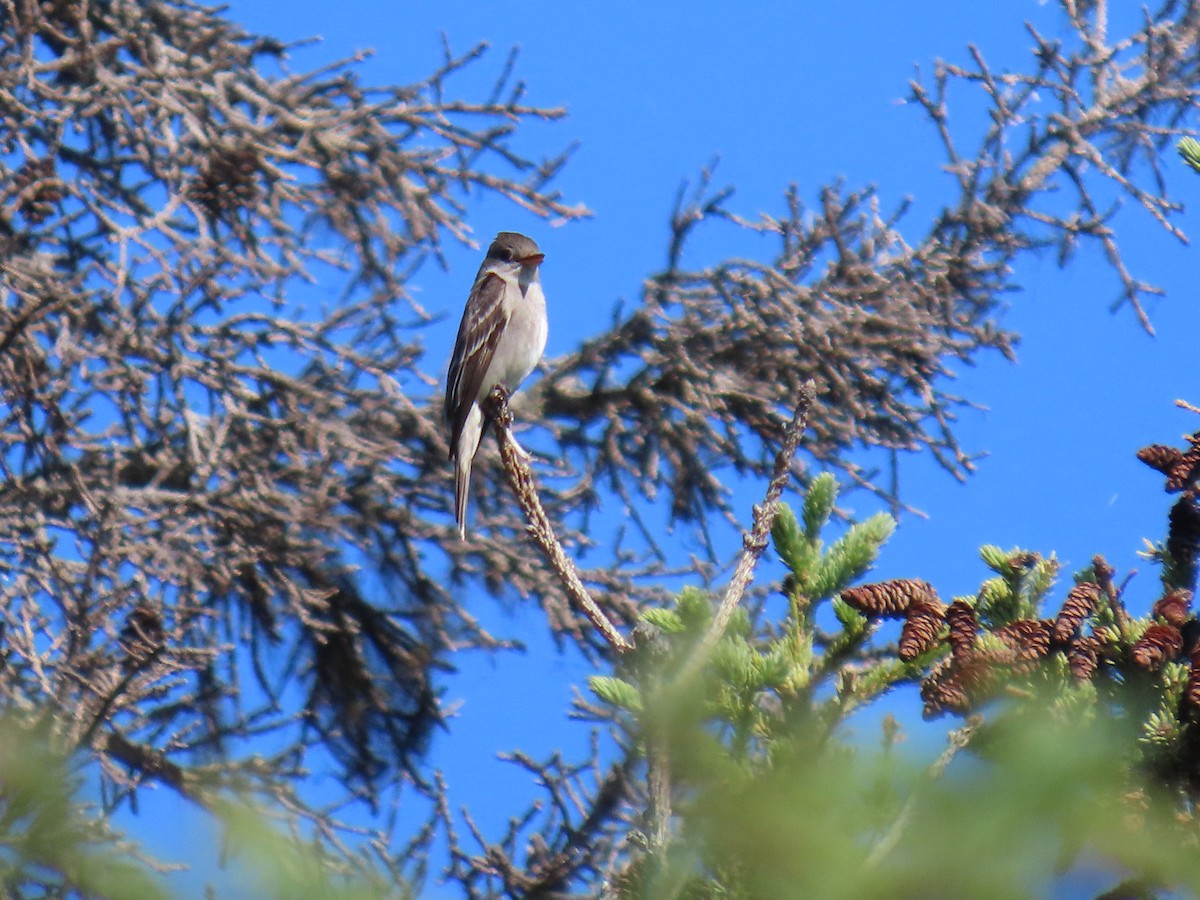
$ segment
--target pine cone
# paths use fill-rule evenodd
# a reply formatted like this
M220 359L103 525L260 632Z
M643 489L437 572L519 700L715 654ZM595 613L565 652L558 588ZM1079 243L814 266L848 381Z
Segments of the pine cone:
M944 610L940 604L925 603L911 607L901 631L898 653L900 660L910 661L924 653L936 644L944 621Z
M1160 444L1153 444L1138 450L1136 456L1140 461L1164 474L1169 475L1176 464L1183 458L1184 454L1176 448Z
M1167 593L1156 602L1152 609L1152 615L1167 624L1179 628L1190 618L1190 606L1193 596L1193 592L1182 588L1178 588Z
M12 185L18 196L16 207L30 224L40 224L53 213L53 204L62 199L65 193L64 184L57 176L54 156L49 156L36 159L29 159L12 176Z
M995 635L1017 652L1017 659L1025 661L1039 659L1049 654L1051 645L1051 634L1054 624L1051 620L1039 619L1022 619L996 629Z
M947 712L960 714L969 711L970 703L966 690L958 678L958 670L947 657L921 683L920 694L924 704L923 716L928 719Z
M1133 659L1139 666L1152 671L1160 669L1167 661L1175 658L1182 652L1183 640L1179 629L1171 625L1154 624L1149 626L1144 634L1135 644L1132 650Z
M1009 671L1016 661L1016 653L1012 648L1006 647L979 651L957 662L957 678L974 702L991 694L1002 673Z
M921 696L925 703L923 714L925 718L932 718L943 713L963 714L969 712L974 705L994 693L1000 672L1011 664L1014 657L1012 650L993 650L974 653L957 660L952 657L945 658L921 684Z
M1189 450L1183 451L1161 445L1152 445L1139 452L1138 456L1144 462L1167 475L1165 487L1168 492L1176 492L1191 488L1200 476L1200 431L1188 438Z
M906 614L911 607L939 604L936 592L928 582L915 579L896 579L890 581L850 588L841 593L842 600L865 615L877 617L898 618Z
M1100 586L1092 582L1081 582L1073 587L1069 592L1063 606L1054 622L1053 631L1053 641L1058 644L1066 644L1078 633L1081 625L1093 611L1100 596Z
M1166 483L1166 491L1173 492L1184 490L1192 487L1200 474L1200 445L1194 443L1187 453L1183 454L1169 473Z
M121 666L127 671L140 667L163 649L165 642L162 619L158 611L146 605L139 605L130 611L118 636L118 643L127 655Z
M1049 654L1051 645L1051 634L1054 623L1050 620L1023 619L996 629L994 633L1006 645L1008 652L994 650L989 652L989 657L997 669L1008 668L1015 674L1026 675L1036 668L1038 660Z
M1100 641L1093 636L1079 637L1070 643L1066 651L1066 655L1071 675L1080 682L1089 680L1099 663Z
M949 640L951 651L955 658L960 658L973 650L975 643L978 626L977 618L973 607L961 600L957 600L949 606L945 614L945 620L949 628Z
M239 147L215 149L205 161L197 178L193 179L188 188L188 196L205 207L211 216L216 217L225 211L247 206L258 200L259 190L256 180L261 164L261 159L257 151L250 147Z

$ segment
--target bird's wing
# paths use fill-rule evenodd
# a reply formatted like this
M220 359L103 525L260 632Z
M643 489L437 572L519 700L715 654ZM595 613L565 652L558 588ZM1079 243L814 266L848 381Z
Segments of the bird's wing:
M450 427L450 444L452 454L472 404L477 399L501 336L510 316L503 302L506 281L494 273L489 273L474 286L461 322L449 370L444 411L445 418Z

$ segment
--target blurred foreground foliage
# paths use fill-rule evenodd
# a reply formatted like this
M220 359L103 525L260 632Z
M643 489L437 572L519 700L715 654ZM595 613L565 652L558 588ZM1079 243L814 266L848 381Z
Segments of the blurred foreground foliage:
M661 716L669 725L673 778L692 789L675 811L681 824L679 841L663 856L649 857L628 872L622 897L930 897L1013 898L1035 896L1083 896L1078 887L1122 884L1127 896L1151 896L1157 884L1200 888L1200 869L1195 830L1173 819L1169 798L1130 793L1129 734L1110 720L1086 719L1065 722L1042 710L1028 709L992 724L972 736L973 758L958 760L939 777L896 749L870 750L834 741L820 748L801 739L779 743L768 756L748 762L723 753L717 736L672 712Z
M96 806L84 800L89 774L86 765L64 753L48 719L8 712L0 720L0 897L103 897L118 900L152 900L174 896L165 875L179 865L163 864L122 834ZM411 896L399 879L381 875L367 865L351 870L315 843L280 831L267 819L266 812L236 798L211 796L206 798L220 838L225 881L238 885L232 895L277 898L353 900L385 896L400 898ZM194 839L208 840L208 831Z
M646 613L647 639L619 676L592 679L593 692L611 707L648 762L649 808L635 842L642 850L613 885L614 897L1020 897L1113 889L1111 896L1150 897L1167 888L1200 891L1200 828L1195 815L1197 778L1196 670L1200 656L1188 582L1195 580L1194 471L1200 463L1200 433L1187 451L1149 447L1138 456L1165 473L1182 496L1171 512L1169 538L1146 553L1162 564L1162 595L1145 618L1131 616L1102 556L1078 574L1056 614L1051 610L1059 563L1034 552L983 547L980 557L995 574L975 594L944 604L930 584L913 579L849 587L872 563L894 524L884 515L860 523L827 548L820 541L836 499L836 483L826 474L813 480L799 520L784 508L774 527L775 548L787 567L782 615L774 616L769 600L751 613L740 608L718 643L699 661L714 607L702 591L686 590L673 607ZM918 686L927 719L952 714L964 718L941 753L918 746L907 751L899 722L869 707L886 691ZM880 731L880 744L862 740L864 721ZM903 620L899 633L882 622Z

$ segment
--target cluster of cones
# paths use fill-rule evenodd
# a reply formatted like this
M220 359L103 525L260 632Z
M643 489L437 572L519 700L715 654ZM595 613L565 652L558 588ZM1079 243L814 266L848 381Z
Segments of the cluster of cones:
M8 194L15 197L15 206L29 224L37 225L53 214L54 206L65 197L65 185L57 175L54 156L47 156L28 161L17 170L8 187Z
M215 150L203 161L199 175L188 187L188 197L200 204L215 218L225 211L249 206L258 200L259 194L257 179L262 161L257 151L247 146L240 146Z
M1090 679L1100 666L1130 664L1154 672L1170 661L1185 660L1191 664L1184 702L1200 713L1200 626L1191 610L1200 544L1200 432L1190 437L1187 451L1155 444L1140 451L1138 458L1167 475L1166 490L1183 494L1171 511L1166 549L1165 591L1152 608L1153 623L1129 646L1121 636L1131 632L1127 627L1084 629L1103 600L1118 625L1131 624L1112 579L1114 571L1100 555L1093 560L1093 580L1075 584L1055 618L1020 619L989 630L990 639L983 636L974 606L960 599L946 606L928 582L912 579L900 579L847 589L841 599L870 619L903 619L898 651L899 658L909 662L946 644L950 652L935 664L920 686L926 716L967 712L993 695L1014 676L1028 675L1053 654L1063 654L1072 676L1080 682ZM1007 561L1015 569L1032 566L1039 558L1027 553Z

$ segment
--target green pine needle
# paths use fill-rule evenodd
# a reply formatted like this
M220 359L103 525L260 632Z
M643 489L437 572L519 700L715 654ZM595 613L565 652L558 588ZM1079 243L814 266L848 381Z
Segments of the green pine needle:
M882 545L893 532L897 522L887 513L879 513L854 526L842 537L833 544L820 560L819 565L808 581L809 595L815 598L823 598L838 592L863 575L875 560Z
M1176 148L1186 164L1194 170L1200 173L1200 141L1190 137L1184 137L1177 143Z
M811 542L801 531L794 514L787 504L781 503L772 530L772 534L776 551L781 559L797 579L802 579L815 559L816 551Z
M810 541L816 541L830 518L838 493L838 483L831 473L821 473L811 483L806 494L803 510L804 528L805 534Z
M686 627L683 619L674 609L652 608L644 611L641 616L642 620L657 627L664 632L673 634L683 632Z
M608 676L593 676L588 679L589 686L595 695L603 701L623 710L636 713L642 709L642 702L640 693L635 686L621 679Z

